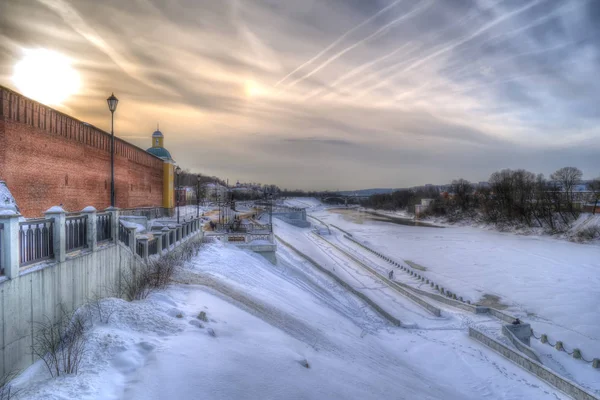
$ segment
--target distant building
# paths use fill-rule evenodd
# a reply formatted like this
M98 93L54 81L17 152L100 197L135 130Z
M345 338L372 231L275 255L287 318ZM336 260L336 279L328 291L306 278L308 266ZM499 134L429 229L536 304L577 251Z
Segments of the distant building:
M415 218L419 218L422 214L428 211L431 207L434 201L434 199L428 198L423 198L425 199L421 199L421 204L415 205Z

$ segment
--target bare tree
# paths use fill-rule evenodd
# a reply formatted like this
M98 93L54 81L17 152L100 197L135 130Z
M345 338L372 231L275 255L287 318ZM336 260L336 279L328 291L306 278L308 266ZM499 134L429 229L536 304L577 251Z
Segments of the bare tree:
M600 200L600 177L593 180L593 181L588 184L588 189L593 192L592 193L593 195L592 199L594 202L592 213L595 214L597 205Z
M460 178L460 179L452 181L451 186L451 190L454 194L454 199L455 203L462 211L466 211L468 209L472 199L473 185L467 180Z
M565 194L567 202L567 207L570 212L575 216L573 209L574 197L574 188L577 183L581 180L582 176L582 171L575 167L564 167L551 174L551 179L560 183Z
M81 362L86 350L86 335L85 333L87 322L80 313L68 311L61 304L61 312L58 323L53 321L47 317L42 321L36 322L36 329L34 335L34 342L32 346L32 353L38 358L42 360L53 377L57 377L63 374L77 374Z

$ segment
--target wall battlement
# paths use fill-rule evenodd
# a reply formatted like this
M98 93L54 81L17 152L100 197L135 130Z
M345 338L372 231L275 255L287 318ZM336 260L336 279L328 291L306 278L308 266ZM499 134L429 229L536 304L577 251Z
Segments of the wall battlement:
M105 151L110 154L110 134L94 126L46 106L0 85L0 118L10 121L18 122L68 139L86 145ZM162 167L163 160L132 144L115 136L115 154L140 164L152 167Z
M110 205L110 145L111 135L93 126L30 99L0 85L0 180L4 180L12 193L22 214L28 217L38 216L52 205L61 204L70 209L80 209L88 204L102 210ZM115 182L116 206L120 208L155 207L163 205L163 160L124 140L115 137Z

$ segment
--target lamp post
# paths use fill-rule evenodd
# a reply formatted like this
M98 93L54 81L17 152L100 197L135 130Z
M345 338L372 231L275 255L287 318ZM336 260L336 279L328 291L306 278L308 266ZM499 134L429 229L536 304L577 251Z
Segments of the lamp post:
M116 110L118 101L113 92L107 100L108 107L111 112L111 207L115 207L115 194L114 171L114 113Z
M176 196L177 216L177 224L181 223L180 222L180 213L179 209L180 199L179 184L181 169L178 165L175 170L176 174L176 185L177 187L176 192Z
M197 176L197 218L199 218L199 213L200 195L200 183L201 177L199 173Z

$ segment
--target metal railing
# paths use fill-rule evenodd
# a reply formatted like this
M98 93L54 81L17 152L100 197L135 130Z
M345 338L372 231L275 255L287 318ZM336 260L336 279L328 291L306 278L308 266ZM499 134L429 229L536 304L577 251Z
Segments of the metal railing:
M19 241L20 265L25 266L40 261L54 258L54 219L34 219L19 223Z
M130 239L130 232L125 225L121 222L119 224L119 229L118 233L119 241L120 241L124 244L129 247Z
M214 231L218 232L247 233L260 231L265 232L269 232L272 230L272 226L270 224L260 225L262 224L249 223L245 224L239 223L230 223L228 224L216 223Z
M87 231L88 215L79 215L77 216L70 216L66 217L65 225L66 245L66 251L70 252L85 248L87 247Z
M148 241L148 255L154 255L158 254L158 238L156 237Z
M112 240L112 231L111 227L112 219L112 213L98 213L96 216L96 229L97 241L98 243L106 241Z
M139 257L144 258L144 243L141 241L137 241L136 244L136 252Z
M250 242L256 240L265 240L270 241L270 237L271 238L269 234L253 234L249 235L249 240Z

